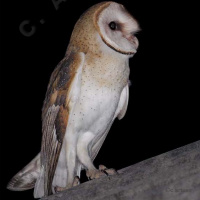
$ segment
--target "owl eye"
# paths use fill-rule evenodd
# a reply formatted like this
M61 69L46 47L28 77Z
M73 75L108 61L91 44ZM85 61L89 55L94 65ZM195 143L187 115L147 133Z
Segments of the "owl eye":
M117 28L117 24L113 21L109 23L109 26L111 30L116 30Z

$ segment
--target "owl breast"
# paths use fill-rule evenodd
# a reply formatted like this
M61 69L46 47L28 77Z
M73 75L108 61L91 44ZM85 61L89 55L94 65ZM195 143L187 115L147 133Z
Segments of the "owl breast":
M83 69L82 79L81 94L72 118L72 123L75 124L77 132L80 134L88 131L94 134L94 137L97 137L105 132L108 127L113 120L118 106L121 93L124 87L127 85L129 77L129 67L127 62L120 60L115 60L113 63L105 59L101 61L97 59L91 65L91 61L86 63Z

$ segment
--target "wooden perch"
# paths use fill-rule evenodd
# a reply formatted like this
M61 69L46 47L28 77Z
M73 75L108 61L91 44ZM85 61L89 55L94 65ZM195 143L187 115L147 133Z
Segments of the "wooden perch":
M193 143L171 151L146 160L123 169L119 170L119 174L109 177L105 177L95 180L89 181L78 186L57 194L41 199L44 200L113 200L176 200L200 200L200 141L198 141Z

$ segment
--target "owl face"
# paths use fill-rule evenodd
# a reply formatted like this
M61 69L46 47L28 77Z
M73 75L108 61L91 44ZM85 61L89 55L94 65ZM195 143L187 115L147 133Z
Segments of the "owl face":
M107 7L101 9L96 13L95 18L96 16L95 22L97 30L105 44L114 50L122 54L132 55L135 54L139 44L137 39L134 34L139 31L139 26L137 22L128 12L124 7L125 6L112 2L109 3L111 4L106 4Z

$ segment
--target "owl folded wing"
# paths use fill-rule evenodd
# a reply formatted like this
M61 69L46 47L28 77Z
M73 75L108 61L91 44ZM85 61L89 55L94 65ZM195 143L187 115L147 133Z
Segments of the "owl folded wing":
M79 97L81 85L81 78L82 70L84 62L84 53L70 53L60 62L54 71L51 77L48 87L43 107L42 114L42 129L43 133L41 155L41 164L44 171L43 177L44 189L44 195L46 196L52 194L52 183L61 150L63 141L65 134L68 122L73 109Z

